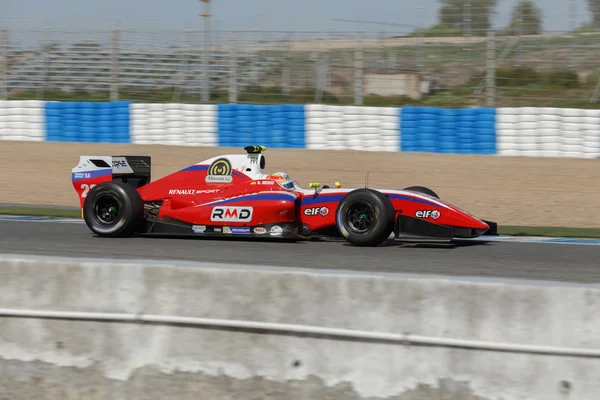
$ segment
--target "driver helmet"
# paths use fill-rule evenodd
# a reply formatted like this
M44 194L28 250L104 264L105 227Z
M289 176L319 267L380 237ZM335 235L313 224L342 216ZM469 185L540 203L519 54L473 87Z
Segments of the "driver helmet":
M271 174L266 177L266 179L271 180L273 180L277 182L282 186L287 189L293 189L294 187L294 183L290 178L285 172L276 172L272 174Z

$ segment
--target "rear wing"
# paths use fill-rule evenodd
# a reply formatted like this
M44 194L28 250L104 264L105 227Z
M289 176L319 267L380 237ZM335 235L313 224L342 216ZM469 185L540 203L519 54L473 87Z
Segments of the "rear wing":
M99 183L111 181L121 181L137 189L151 182L151 156L119 156L81 156L78 165L72 169L72 183L80 198L80 205L82 208L88 192Z

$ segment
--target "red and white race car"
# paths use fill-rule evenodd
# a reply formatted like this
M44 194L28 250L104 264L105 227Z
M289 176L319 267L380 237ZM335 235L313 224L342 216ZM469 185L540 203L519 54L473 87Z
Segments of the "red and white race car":
M247 154L227 154L208 159L151 182L151 158L147 156L81 156L78 164L72 171L72 182L80 198L82 216L90 230L100 236L121 237L135 235L236 236L302 239L315 237L343 239L354 245L375 246L389 239L399 239L406 236L433 239L473 238L486 234L497 234L496 223L479 219L441 199L429 188L414 186L399 190L363 188L341 188L337 182L334 188L314 183L305 189L283 172L265 173L265 146L249 146L244 148Z

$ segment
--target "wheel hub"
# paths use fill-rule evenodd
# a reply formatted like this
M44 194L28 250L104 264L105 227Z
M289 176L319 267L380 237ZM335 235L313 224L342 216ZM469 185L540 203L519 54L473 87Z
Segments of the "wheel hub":
M351 205L347 212L347 219L350 230L351 230L357 233L362 233L366 232L371 229L375 221L375 212L370 204L363 202L359 202Z
M111 196L106 196L106 197L99 199L96 205L96 214L101 223L110 224L117 220L119 213L119 205L117 200Z

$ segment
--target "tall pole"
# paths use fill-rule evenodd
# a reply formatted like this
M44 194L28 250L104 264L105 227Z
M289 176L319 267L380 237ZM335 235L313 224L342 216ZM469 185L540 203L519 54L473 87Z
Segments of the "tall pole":
M577 1L575 0L570 0L569 3L569 26L570 34L574 36L574 31L577 27ZM574 62L575 62L574 57L568 59L571 61L568 66L569 70L575 67ZM573 36L573 43L574 45L577 39Z
M210 44L210 0L199 0L204 3L203 12L204 13L200 15L203 17L204 35L204 43L203 62L204 66L203 77L202 102L209 102L210 98L210 60L209 56Z
M496 56L495 35L495 31L489 29L487 33L487 62L486 85L486 107L495 107L495 87L496 65Z
M9 44L9 31L2 29L0 32L0 99L4 100L8 100L8 66Z

